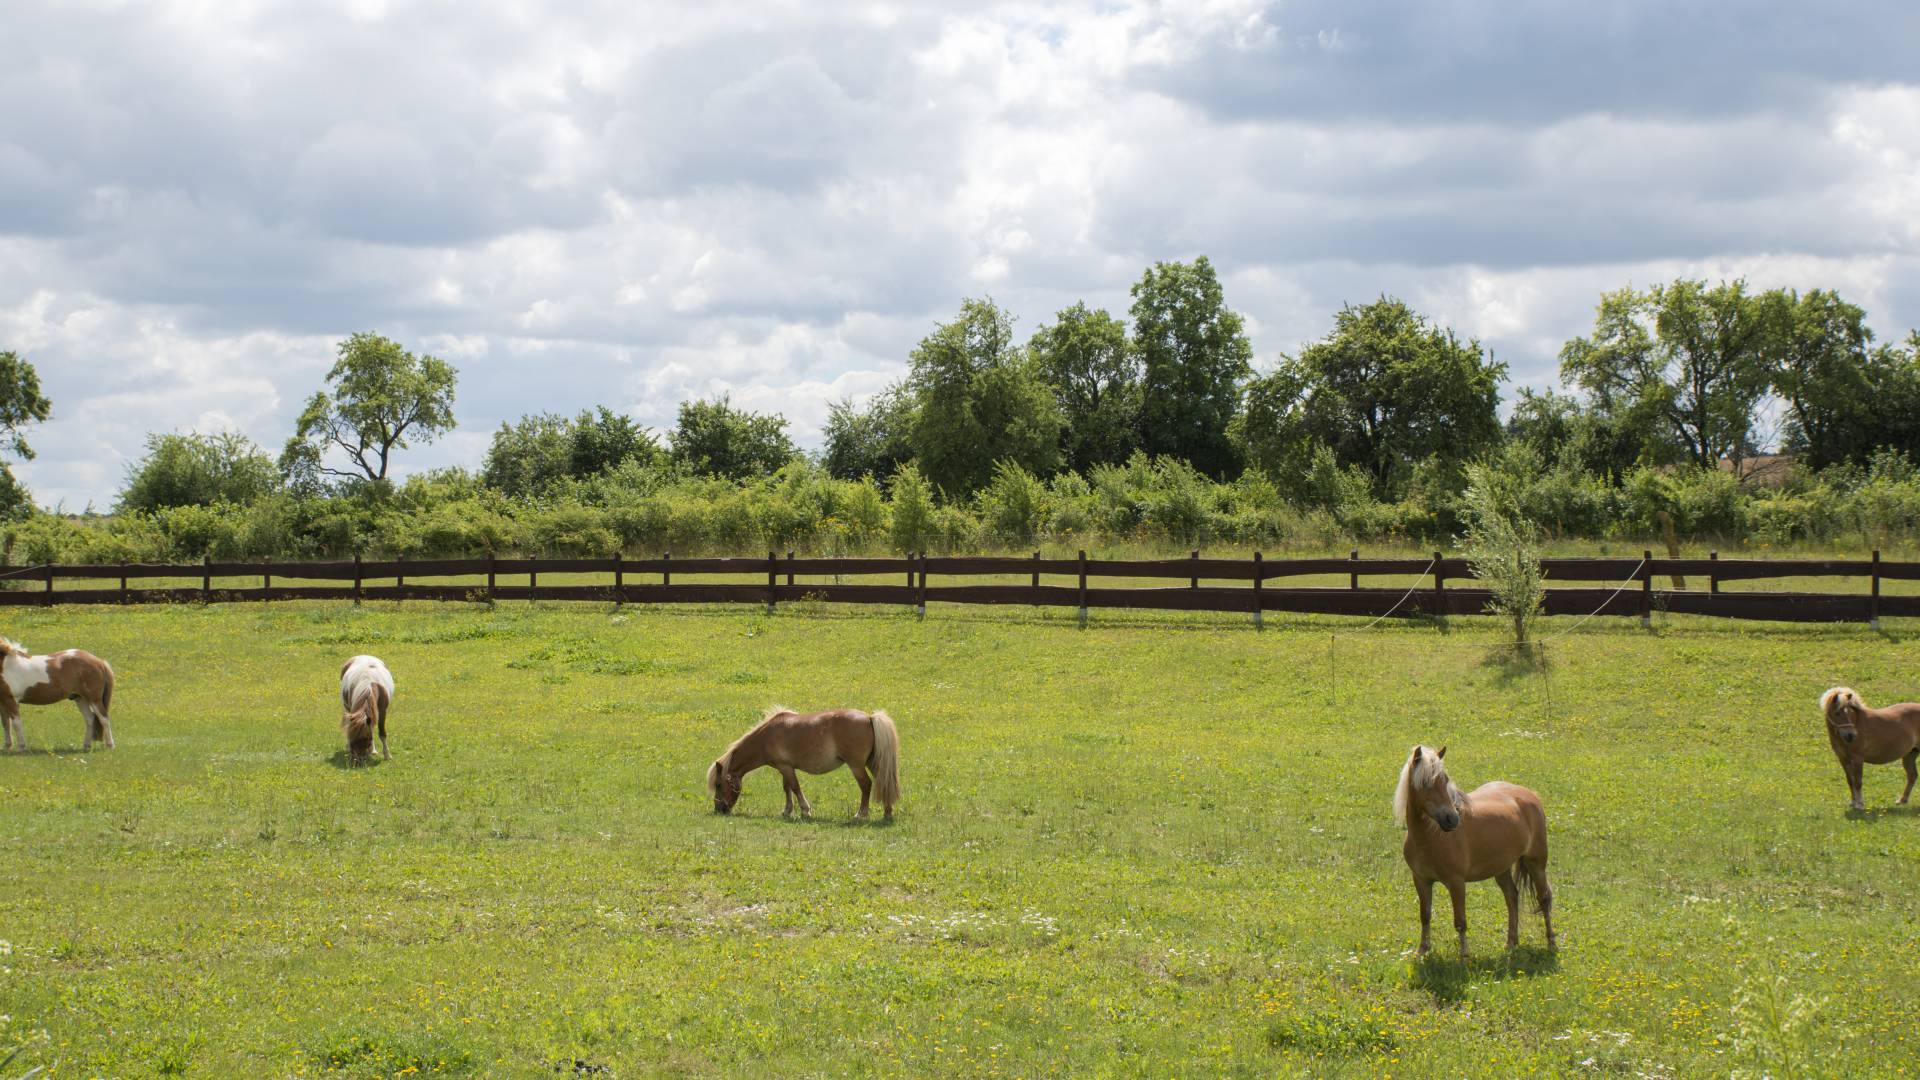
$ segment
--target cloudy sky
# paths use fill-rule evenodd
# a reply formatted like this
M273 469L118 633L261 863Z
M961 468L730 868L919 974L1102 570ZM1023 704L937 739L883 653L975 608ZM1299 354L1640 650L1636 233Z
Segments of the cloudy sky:
M17 470L44 505L108 507L147 431L239 429L276 452L346 333L374 329L459 365L458 433L403 457L404 467L477 462L502 418L606 403L664 431L682 398L715 395L787 415L800 442L816 446L828 401L870 394L900 375L912 344L968 296L992 295L1030 331L1076 299L1124 312L1128 287L1151 261L1210 255L1250 328L1261 367L1325 333L1339 305L1391 293L1492 348L1521 384L1553 384L1559 343L1587 329L1600 291L1687 275L1839 290L1865 307L1882 338L1920 326L1920 88L1910 54L1920 16L1911 0L1814 5L1722 0L1088 3L448 3L9 0L0 24L0 342L36 364L56 414L30 436L41 457Z

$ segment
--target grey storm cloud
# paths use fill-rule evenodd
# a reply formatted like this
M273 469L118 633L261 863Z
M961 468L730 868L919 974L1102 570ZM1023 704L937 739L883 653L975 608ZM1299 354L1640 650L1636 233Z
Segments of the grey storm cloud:
M1758 285L1833 286L1867 306L1884 337L1920 321L1920 97L1901 54L1920 17L1903 5L1404 3L1156 3L495 5L386 1L110 5L29 0L0 8L0 36L14 45L0 76L0 343L35 362L56 408L21 475L44 503L107 506L148 431L238 429L275 449L346 333L371 328L451 359L462 371L456 436L408 454L402 468L476 462L491 429L526 412L608 405L664 428L683 397L718 394L787 414L803 444L815 441L829 401L872 394L900 375L914 342L968 296L994 296L1030 331L1076 299L1121 311L1147 263L1209 254L1247 317L1263 362L1324 333L1339 305L1392 292L1495 348L1521 382L1550 382L1559 342L1585 329L1600 290L1683 274L1751 276Z

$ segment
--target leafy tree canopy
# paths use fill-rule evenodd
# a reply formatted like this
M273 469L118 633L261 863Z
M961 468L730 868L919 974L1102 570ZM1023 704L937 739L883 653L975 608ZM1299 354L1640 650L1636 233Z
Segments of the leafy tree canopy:
M309 401L281 458L281 469L299 487L311 486L320 475L379 482L386 479L393 451L409 447L409 439L427 444L456 425L452 410L457 373L449 363L429 355L416 356L382 335L361 332L340 343L336 361L326 377L326 386ZM327 463L334 450L344 455L350 467L341 470Z
M1155 263L1132 288L1133 346L1143 370L1139 420L1140 446L1150 454L1183 458L1212 478L1226 478L1239 468L1237 451L1226 430L1239 407L1242 385L1251 375L1252 350L1240 315L1226 306L1222 287L1209 260L1203 255L1191 263Z
M280 478L274 460L248 437L237 432L211 434L148 434L146 455L127 469L126 482L118 501L119 510L149 512L172 507L219 504L248 505L278 489Z

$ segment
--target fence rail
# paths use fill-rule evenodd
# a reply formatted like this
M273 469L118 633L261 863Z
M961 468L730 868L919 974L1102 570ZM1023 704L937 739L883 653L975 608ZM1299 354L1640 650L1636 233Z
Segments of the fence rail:
M433 600L437 601L574 600L644 604L825 602L917 606L946 603L1176 610L1260 613L1270 611L1364 616L1477 614L1487 610L1490 592L1473 585L1472 567L1459 557L1363 559L1356 550L1345 559L1204 558L1196 550L1186 559L1113 559L988 556L909 556L895 558L747 557L367 560L41 565L0 569L0 606L322 600ZM1681 559L1572 557L1541 560L1548 584L1544 608L1549 615L1593 614L1649 618L1655 610L1739 619L1877 623L1882 616L1920 616L1920 595L1881 595L1882 580L1920 580L1920 562L1883 561L1876 550L1868 559ZM1806 577L1867 578L1866 592L1722 592L1721 582ZM1346 586L1268 585L1269 581L1345 575ZM1362 577L1415 577L1415 587L1362 585ZM540 583L541 575L602 576L604 583ZM1705 588L1654 588L1657 577L1680 585L1684 576L1705 579ZM1174 585L1090 585L1112 579L1181 582ZM117 582L115 587L55 587L61 582ZM1607 587L1557 587L1560 582L1605 582ZM174 583L137 588L134 583L166 579ZM234 578L258 578L259 585L232 583ZM967 578L1026 579L968 583ZM848 577L893 580L849 582Z

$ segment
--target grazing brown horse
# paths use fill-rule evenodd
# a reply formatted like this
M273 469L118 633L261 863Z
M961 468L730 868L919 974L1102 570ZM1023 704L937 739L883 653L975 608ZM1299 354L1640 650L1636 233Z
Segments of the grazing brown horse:
M354 764L363 763L370 754L376 725L378 730L381 759L390 760L386 741L385 722L394 691L393 678L382 661L370 655L359 655L350 659L341 670L341 695L345 713L341 724L347 740L348 761Z
M762 766L772 766L781 773L787 798L785 816L791 816L797 798L803 817L811 817L811 807L799 787L796 770L817 774L829 773L845 763L860 787L859 819L869 816L869 797L876 789L888 820L899 797L897 732L893 720L882 710L870 714L849 708L802 715L778 706L768 709L759 724L735 742L709 767L707 785L717 813L728 814L740 796L743 776Z
M1403 849L1419 897L1421 932L1419 952L1429 952L1433 884L1438 881L1449 891L1462 961L1466 959L1465 883L1495 878L1505 895L1508 911L1507 948L1518 945L1519 895L1522 883L1532 892L1545 923L1548 948L1557 947L1551 920L1552 892L1546 876L1547 851L1546 824L1539 797L1527 788L1499 781L1490 782L1465 795L1452 782L1442 762L1446 751L1416 745L1402 771L1394 799L1395 817L1408 829Z
M1907 804L1919 774L1915 760L1920 757L1920 703L1902 703L1875 709L1867 708L1857 693L1848 687L1835 687L1823 693L1820 702L1831 747L1843 767L1851 795L1851 809L1863 810L1863 764L1888 764L1897 760L1903 763L1907 780L1898 804Z
M96 737L102 740L109 749L115 745L108 717L115 676L107 663L89 653L73 649L49 655L34 656L12 641L0 637L0 681L5 689L0 694L0 726L5 728L5 745L8 750L26 750L19 705L43 705L71 699L77 704L84 721L83 750L90 750Z

